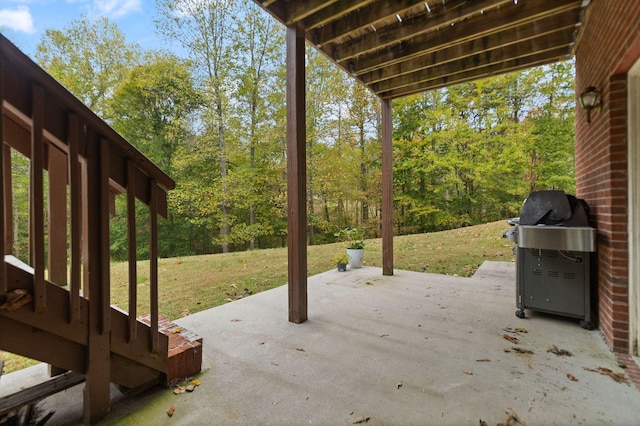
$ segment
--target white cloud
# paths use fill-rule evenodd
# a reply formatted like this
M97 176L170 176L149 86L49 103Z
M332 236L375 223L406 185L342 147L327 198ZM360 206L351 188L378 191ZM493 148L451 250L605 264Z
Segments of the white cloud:
M31 13L28 7L21 4L14 9L0 9L0 27L5 27L11 30L28 34L32 34L36 32Z
M106 16L110 18L120 18L132 12L137 12L142 10L141 5L141 0L94 0L94 10L96 14Z

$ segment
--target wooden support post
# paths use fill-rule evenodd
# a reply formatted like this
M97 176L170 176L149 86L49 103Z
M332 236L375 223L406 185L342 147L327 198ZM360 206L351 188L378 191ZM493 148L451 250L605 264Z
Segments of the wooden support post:
M305 42L303 28L296 27L287 27L286 42L286 74L287 131L288 211L288 280L289 302L289 321L296 323L301 323L307 320L307 247L306 224L306 159L305 80Z
M0 165L3 169L2 174L3 179L6 175L6 161L4 157L8 154L4 147L5 147L4 140L5 136L4 131L4 112L2 106L4 102L4 87L5 83L4 76L4 58L0 55ZM4 181L0 185L0 215L0 237L3 244L6 241L5 232L11 234L11 228L6 228L6 217L11 215L11 210L7 210L6 198L5 197L7 187ZM6 245L5 249L2 253L2 262L0 262L0 295L5 294L8 289L6 268L4 262L4 255L12 253L6 251ZM0 375L2 375L2 368L0 368ZM9 155L11 155L11 150L9 150ZM11 190L11 186L9 186L9 191Z
M128 273L129 287L129 305L128 309L129 319L129 334L128 336L129 342L135 341L137 337L137 243L136 234L137 230L136 226L135 197L135 175L136 171L134 162L130 159L127 164L127 218L128 240L128 263L129 269Z
M4 113L3 109L4 97L4 88L6 83L4 77L4 58L0 52L0 166L3 170L2 177L6 177L6 161L5 157L8 151L10 156L10 149L6 151L4 141L5 137L4 126ZM7 190L11 191L11 186L7 187L3 180L3 184L0 184L0 216L0 240L4 244L6 240L6 220L7 216L11 216L12 211L7 209L5 194ZM11 252L6 252L6 245L2 255L2 262L0 262L0 295L4 295L8 291L8 286L6 278L6 267L4 261L4 254L10 254ZM2 373L2 369L0 365L0 376Z
M78 119L75 114L70 114L69 119L68 143L69 149L68 167L69 185L70 211L70 284L69 288L70 306L70 322L78 322L80 319L80 298L79 294L81 285L82 255L81 235L82 229L82 187L80 170L81 166L79 159L79 147L82 136Z
M4 254L13 254L13 242L14 238L13 229L14 224L13 219L13 208L12 185L12 172L11 147L3 143L2 148L3 187L4 213Z
M392 134L392 107L390 99L381 99L382 114L381 121L382 130L381 134L382 144L382 235L383 257L383 275L389 276L393 275L393 157Z
M108 414L110 407L110 351L109 316L105 316L105 311L109 311L109 243L108 230L109 223L108 190L109 150L108 141L99 139L96 134L91 134L88 142L86 172L86 183L83 187L87 199L86 208L84 212L86 223L87 254L85 266L85 276L88 280L85 290L85 295L89 300L88 338L86 384L84 390L84 403L83 410L84 422L88 424L96 423Z
M45 143L43 135L45 102L45 92L41 86L33 85L32 90L32 118L31 141L30 184L29 198L30 216L29 236L31 265L34 269L34 303L36 312L43 312L46 308L46 290L44 277L45 263L44 210L44 147Z
M159 341L158 328L159 326L158 293L158 211L157 207L158 193L157 180L150 180L151 192L149 206L150 240L150 304L151 326L152 352L159 353Z

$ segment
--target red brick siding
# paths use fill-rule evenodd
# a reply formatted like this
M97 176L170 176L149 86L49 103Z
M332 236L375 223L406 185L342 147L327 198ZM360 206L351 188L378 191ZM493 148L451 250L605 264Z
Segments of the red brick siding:
M603 106L602 111L592 110L591 123L587 125L585 112L580 109L576 112L576 164L577 196L585 199L591 208L593 222L598 229L597 281L598 289L598 320L599 326L609 346L616 351L627 352L629 347L628 336L629 323L628 306L627 170L627 71L640 55L640 0L592 0L587 11L576 48L576 88L577 94L592 84L602 91Z

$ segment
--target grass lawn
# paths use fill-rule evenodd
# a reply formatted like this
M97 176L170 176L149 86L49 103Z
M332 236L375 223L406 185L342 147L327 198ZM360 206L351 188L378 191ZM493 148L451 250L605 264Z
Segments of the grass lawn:
M287 248L279 248L221 254L159 259L159 313L170 319L174 319L223 304L243 297L286 284L287 280ZM467 276L471 276L485 260L513 261L512 244L501 236L508 227L506 220L443 232L394 237L394 268L422 272ZM344 250L344 242L308 247L308 275L314 275L336 267L330 259ZM126 310L128 305L128 267L126 263L112 264L111 279L111 293L112 303ZM149 261L138 264L138 315L149 312ZM366 240L364 266L382 266L382 246L381 239ZM0 351L0 359L5 360L4 373L14 371L36 363L30 360Z

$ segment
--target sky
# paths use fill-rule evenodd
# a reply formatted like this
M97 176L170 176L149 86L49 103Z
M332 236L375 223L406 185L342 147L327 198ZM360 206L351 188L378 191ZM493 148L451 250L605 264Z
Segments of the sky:
M80 18L84 15L90 17L105 16L113 23L117 24L119 28L126 36L126 41L130 43L134 42L144 49L162 48L162 38L156 34L153 21L157 14L154 0L0 0L0 28L3 34L15 44L28 56L33 57L37 46L46 29L64 29L72 21Z

